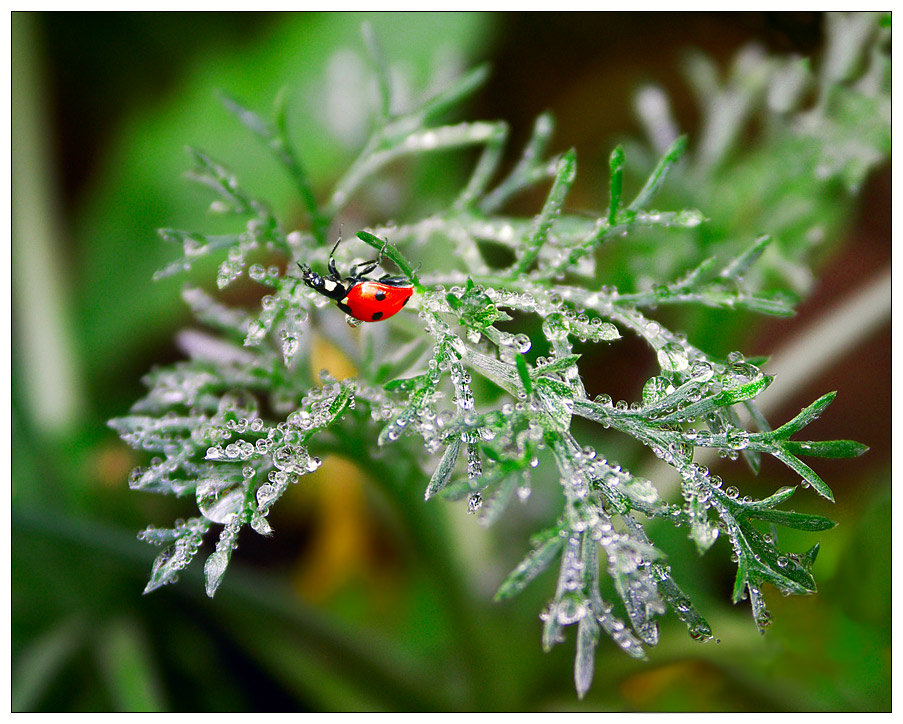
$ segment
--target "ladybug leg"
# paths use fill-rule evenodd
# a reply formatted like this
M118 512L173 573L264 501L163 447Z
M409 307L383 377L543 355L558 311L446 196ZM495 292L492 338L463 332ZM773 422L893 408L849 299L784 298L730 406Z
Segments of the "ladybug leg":
M371 260L354 265L351 269L350 273L352 277L362 277L372 272L379 264L379 259ZM359 270L359 266L364 268Z
M328 261L328 269L331 275L335 279L339 279L341 278L337 269L334 258L331 255Z
M386 239L376 259L361 263L352 267L351 275L357 277L365 276L373 271L375 268L381 264L385 249L388 245L388 240ZM366 267L360 271L356 271L358 267Z
M378 264L381 263L384 253L388 245L388 239L386 238L383 245L378 254L377 261Z

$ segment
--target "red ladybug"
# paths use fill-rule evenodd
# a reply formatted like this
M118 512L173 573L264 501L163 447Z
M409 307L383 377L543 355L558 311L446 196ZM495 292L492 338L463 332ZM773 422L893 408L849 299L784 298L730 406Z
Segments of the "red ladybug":
M299 263L304 283L321 294L336 301L339 308L351 317L364 322L382 321L394 315L402 309L413 294L413 285L406 277L384 276L378 280L367 279L366 275L372 272L381 262L384 246L376 259L354 265L349 276L342 279L335 265L334 252L342 240L341 236L330 254L328 265L330 276L322 277L307 266Z

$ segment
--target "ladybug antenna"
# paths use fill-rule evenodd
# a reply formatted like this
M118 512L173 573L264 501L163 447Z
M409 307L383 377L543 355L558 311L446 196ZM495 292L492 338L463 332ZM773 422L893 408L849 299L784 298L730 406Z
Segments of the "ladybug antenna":
M340 223L340 230L337 242L335 244L330 253L330 258L332 258L339 245L343 242L342 235L342 226Z

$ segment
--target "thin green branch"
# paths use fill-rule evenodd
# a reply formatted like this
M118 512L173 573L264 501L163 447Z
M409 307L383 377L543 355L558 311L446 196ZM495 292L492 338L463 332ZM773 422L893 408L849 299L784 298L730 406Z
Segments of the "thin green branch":
M635 212L647 206L664 182L671 169L680 161L687 149L687 135L678 137L664 155L632 203L628 206L628 210Z
M534 220L529 234L520 257L513 267L511 276L515 278L527 272L535 261L548 238L549 232L553 223L559 215L564 202L576 176L576 151L572 148L560 158L557 165L555 179L541 212Z

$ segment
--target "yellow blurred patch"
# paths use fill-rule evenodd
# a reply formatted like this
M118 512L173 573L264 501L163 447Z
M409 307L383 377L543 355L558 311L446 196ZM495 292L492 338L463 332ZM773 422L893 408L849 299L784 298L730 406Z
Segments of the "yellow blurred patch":
M649 710L651 704L655 708L662 703L663 699L674 695L689 696L693 701L693 706L701 710L711 710L710 704L722 686L720 674L709 665L701 661L687 660L634 674L623 681L620 687L622 695L633 708L639 710ZM690 681L694 682L692 688L688 690L687 685Z
M88 478L99 482L106 486L113 487L121 487L131 471L138 463L138 459L134 452L122 442L118 441L112 442L104 442L95 449L89 460L90 468Z
M320 383L318 375L323 368L339 381L356 375L357 371L353 363L337 346L321 335L315 333L312 341L311 358L311 365L315 378L315 382Z
M302 484L294 487L287 501L290 507L303 506L307 512L313 512L315 529L313 541L298 564L293 577L293 588L306 600L317 604L327 600L348 584L365 578L378 595L384 575L392 576L389 570L375 570L378 566L374 552L374 544L377 534L373 526L364 493L365 477L356 463L338 456L330 455L324 458L321 467L314 473L302 479ZM321 383L317 374L324 368L339 381L355 375L357 371L350 359L335 345L319 334L314 334L311 352L312 369L317 383Z
M306 599L318 602L327 598L351 578L359 574L367 562L368 552L368 523L362 486L364 478L355 464L343 458L327 455L318 471L306 478L305 485L315 496L316 518L316 534L311 547L301 563L294 578L295 589Z

